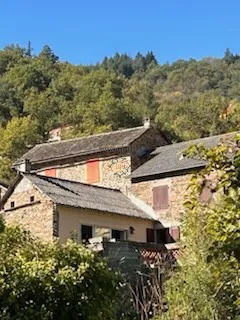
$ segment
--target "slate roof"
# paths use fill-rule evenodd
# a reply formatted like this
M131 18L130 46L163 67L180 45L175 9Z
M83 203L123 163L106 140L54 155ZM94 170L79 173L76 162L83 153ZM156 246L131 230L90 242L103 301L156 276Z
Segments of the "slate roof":
M173 144L160 147L150 154L155 156L150 160L135 170L132 174L132 178L135 179L146 177L154 175L164 175L169 174L170 177L173 172L175 172L203 167L207 164L203 161L195 159L187 158L182 159L181 154L185 150L190 146L196 144L202 144L208 148L214 147L220 142L228 139L236 133L231 133L227 134L220 135L199 139L183 142Z
M37 145L30 150L14 163L13 166L15 166L20 163L24 159L28 159L32 163L36 163L78 156L92 154L109 150L113 150L121 148L127 147L134 141L147 131L150 128L140 127L133 128L106 133L95 135L85 137L66 140L55 142L50 142Z
M117 189L113 189L91 185L83 183L49 177L27 173L22 175L28 179L41 191L57 204L73 207L84 208L123 215L151 220L153 220L153 218L136 206L130 199Z

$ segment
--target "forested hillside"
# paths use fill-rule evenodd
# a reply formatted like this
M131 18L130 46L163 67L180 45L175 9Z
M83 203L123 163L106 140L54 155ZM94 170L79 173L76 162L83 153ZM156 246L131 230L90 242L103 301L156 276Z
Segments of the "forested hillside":
M102 62L92 66L80 65L76 66L66 62L61 62L55 53L46 45L37 56L32 52L31 43L25 49L13 44L0 51L0 136L1 140L0 149L0 179L9 180L13 176L10 167L11 163L31 146L47 139L49 130L58 124L69 125L73 128L65 133L65 137L73 137L140 125L144 116L148 116L157 123L162 130L174 141L190 139L237 130L240 116L240 56L227 50L222 59L208 58L198 61L192 59L188 61L179 60L171 64L160 64L152 52L143 55L139 53L133 58L125 54L121 55L117 53L113 58L104 58Z

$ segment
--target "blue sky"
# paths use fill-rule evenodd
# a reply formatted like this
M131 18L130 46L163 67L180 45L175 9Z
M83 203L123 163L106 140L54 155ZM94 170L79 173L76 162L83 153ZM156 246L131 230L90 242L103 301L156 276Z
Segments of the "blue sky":
M17 43L24 46L30 40L36 54L44 44L48 44L61 59L77 64L88 64L100 61L106 56L111 56L117 51L121 53L127 53L133 56L139 51L145 53L150 50L154 52L160 63L173 61L181 58L188 59L192 57L198 59L208 56L221 57L228 46L234 52L239 52L240 15L240 0L150 0L146 1L140 0L52 0L0 0L0 48L3 48L6 44Z

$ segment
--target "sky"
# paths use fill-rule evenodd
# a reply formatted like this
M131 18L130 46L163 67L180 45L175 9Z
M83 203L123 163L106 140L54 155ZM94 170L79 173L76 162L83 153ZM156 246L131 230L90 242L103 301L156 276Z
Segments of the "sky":
M45 44L49 45L62 61L68 61L75 64L93 64L102 60L106 56L111 56L118 52L135 56L137 52L146 53L152 50L160 63L172 62L178 59L187 59L191 58L200 59L204 57L222 57L226 48L230 48L235 53L239 53L240 15L240 0L234 0L142 0L47 0L0 0L0 48L12 43L26 46L30 40L35 53L38 53Z

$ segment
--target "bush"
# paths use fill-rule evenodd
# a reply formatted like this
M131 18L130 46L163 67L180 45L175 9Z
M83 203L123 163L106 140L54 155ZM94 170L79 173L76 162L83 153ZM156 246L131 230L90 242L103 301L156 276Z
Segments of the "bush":
M240 320L240 252L239 248L240 242L240 143L240 134L233 139L208 150L203 146L193 146L188 149L188 156L206 161L207 165L205 169L192 177L185 206L185 213L182 233L183 237L181 249L179 255L179 270L167 283L166 296L169 310L156 319L173 320ZM208 181L208 188L212 195L208 202L204 202L200 196L206 185Z
M117 295L119 278L118 274L114 273L107 267L106 263L86 248L70 241L63 245L57 243L49 244L43 244L33 239L29 233L23 231L17 227L6 227L0 234L0 318L3 320L25 319L46 320L55 319L59 320L68 319L101 320L114 319L114 309L115 299Z

